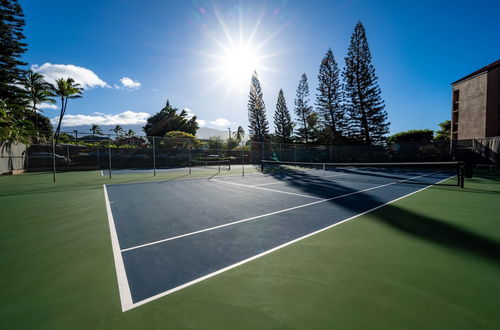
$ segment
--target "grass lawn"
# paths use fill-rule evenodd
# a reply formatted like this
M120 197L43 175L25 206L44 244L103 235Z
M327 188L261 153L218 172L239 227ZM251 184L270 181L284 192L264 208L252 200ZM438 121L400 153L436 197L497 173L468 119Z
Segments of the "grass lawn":
M177 292L123 313L120 305L102 184L188 178L185 174L164 172L155 178L148 174L114 176L112 180L95 172L58 173L57 182L53 184L51 174L37 173L0 177L0 287L1 297L0 324L3 329L179 329L187 328L236 329L313 328L370 329L500 329L500 173L486 172L466 181L466 189L438 186L427 189L365 215Z

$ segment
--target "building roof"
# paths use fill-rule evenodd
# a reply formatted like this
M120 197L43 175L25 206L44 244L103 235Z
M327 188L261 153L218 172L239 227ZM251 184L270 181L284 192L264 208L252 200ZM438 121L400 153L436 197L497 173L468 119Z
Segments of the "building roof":
M452 83L452 85L453 85L467 79L475 76L484 72L490 71L491 70L495 68L500 66L500 60L498 60L494 62L472 73Z

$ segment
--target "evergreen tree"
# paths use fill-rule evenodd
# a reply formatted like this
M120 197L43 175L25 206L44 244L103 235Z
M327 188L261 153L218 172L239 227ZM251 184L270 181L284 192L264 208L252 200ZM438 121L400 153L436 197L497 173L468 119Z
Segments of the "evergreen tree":
M194 116L189 119L188 112L184 109L177 115L178 108L173 108L168 99L164 108L154 115L148 118L146 124L143 129L147 136L165 136L165 134L171 131L180 131L194 135L195 135L199 127L196 121L198 117Z
M24 37L23 32L23 28L25 24L23 12L21 7L17 0L1 0L0 3L0 99L10 103L14 103L18 104L22 103L20 96L22 94L17 84L22 78L24 72L20 67L27 64L19 59L27 49L27 44L23 42Z
M305 72L302 76L297 89L295 103L295 112L299 119L300 127L297 131L298 138L306 143L310 142L310 131L311 129L308 124L308 119L312 112L313 113L312 107L308 105L309 99L309 90L307 78Z
M334 139L346 135L348 128L348 123L344 108L342 104L342 88L339 76L339 70L337 62L335 60L332 50L329 48L321 63L318 76L319 85L317 89L318 93L316 97L316 104L320 119L325 128L328 128L331 138L331 144Z
M254 72L251 79L251 83L249 95L248 108L249 127L249 131L250 139L254 141L264 142L269 136L269 131L268 122L266 116L265 105L259 79L258 80L257 72Z
M358 22L353 32L347 56L345 59L346 64L343 73L345 81L346 104L349 114L351 122L351 138L362 142L366 144L376 144L385 141L385 136L389 131L389 123L387 119L384 102L381 97L381 91L377 82L378 78L375 74L375 70L372 64L372 57L369 48L366 36L366 32L361 22Z
M285 97L281 88L279 91L275 114L274 115L275 131L275 135L280 143L288 143L292 142L293 128L293 123L289 112L287 107Z

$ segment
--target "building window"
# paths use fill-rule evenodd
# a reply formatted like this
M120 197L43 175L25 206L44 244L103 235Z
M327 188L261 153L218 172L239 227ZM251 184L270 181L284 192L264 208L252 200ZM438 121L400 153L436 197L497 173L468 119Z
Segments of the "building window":
M459 106L459 90L455 90L454 92L453 90L453 111L454 111L458 110Z

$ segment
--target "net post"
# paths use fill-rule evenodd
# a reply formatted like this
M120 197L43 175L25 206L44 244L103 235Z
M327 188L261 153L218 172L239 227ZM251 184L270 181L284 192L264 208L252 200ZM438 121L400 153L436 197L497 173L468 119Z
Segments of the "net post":
M262 159L261 161L261 173L265 172L264 171L264 163Z
M229 158L228 170L231 171L231 159Z
M155 138L154 136L152 137L153 141L153 171L155 177L156 175L156 162L155 145Z
M108 135L108 154L109 172L109 177L111 180L112 176L112 168L111 151L111 138L109 133Z
M218 166L218 171L220 174L221 169L221 165L219 161ZM208 168L208 164L207 162L207 166Z
M55 137L53 132L52 137L52 151L53 171L53 182L56 182L56 171L55 154Z
M462 163L460 167L461 171L459 172L461 172L460 177L460 187L463 188L464 188L465 175L464 164Z

